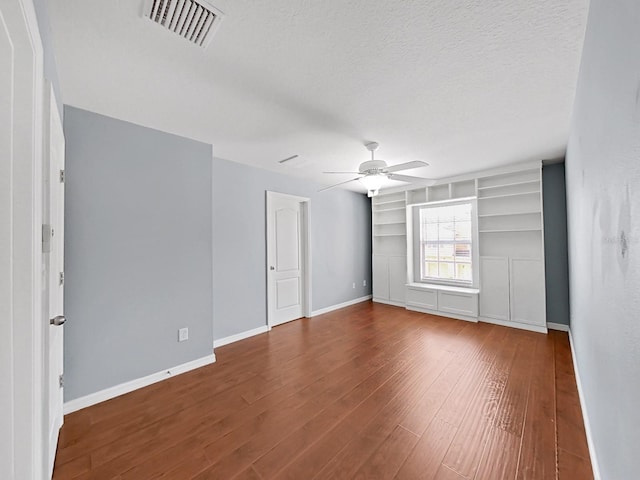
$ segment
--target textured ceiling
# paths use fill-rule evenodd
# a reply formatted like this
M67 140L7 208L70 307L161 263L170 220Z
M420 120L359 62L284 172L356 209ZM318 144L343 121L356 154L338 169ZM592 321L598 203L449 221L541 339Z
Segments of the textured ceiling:
M214 144L214 156L309 178L331 185L350 177L322 175L322 170L353 170L369 156L362 143L373 140L382 144L377 155L391 164L412 160L426 160L432 166L405 173L438 178L520 161L563 156L566 145L588 8L588 0L384 0L321 1L317 0L216 0L212 3L227 15L206 51L142 18L143 0L57 0L50 3L53 31L64 103ZM298 154L301 165L281 165L277 161Z

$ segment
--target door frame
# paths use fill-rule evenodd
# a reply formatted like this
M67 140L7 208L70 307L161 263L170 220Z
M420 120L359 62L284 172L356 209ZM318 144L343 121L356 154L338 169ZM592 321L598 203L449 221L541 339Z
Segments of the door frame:
M269 216L274 198L278 197L296 201L300 203L301 219L301 260L302 274L301 276L303 284L302 293L302 306L303 316L307 318L311 317L312 294L311 285L311 249L310 226L310 198L272 191L266 191L266 210L265 214L266 224L266 257L265 272L267 287L266 291L267 295L266 301L267 307L267 329L271 330L273 322L272 306L270 301L273 292L271 282L269 276L269 266L273 264L270 257L269 241L272 233L272 227Z
M8 235L0 238L0 251L1 263L10 267L10 273L0 285L0 296L10 300L5 315L7 325L6 340L2 346L8 349L7 361L0 362L0 376L3 380L1 422L6 428L0 435L0 478L45 479L46 464L45 443L47 426L44 420L44 411L47 404L44 396L45 334L49 319L43 316L42 272L43 136L43 50L34 6L32 0L11 0L3 3L0 19L11 33L15 68L12 136L13 154L1 168L9 173L10 194L4 198L0 211L2 226L8 226ZM7 440L11 441L10 445L3 444Z

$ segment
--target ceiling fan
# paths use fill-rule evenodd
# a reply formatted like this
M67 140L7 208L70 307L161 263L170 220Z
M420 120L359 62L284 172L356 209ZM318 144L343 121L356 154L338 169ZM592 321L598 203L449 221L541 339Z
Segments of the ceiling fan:
M377 196L386 179L395 180L410 183L418 183L426 186L434 183L434 180L425 178L396 174L395 172L428 166L428 163L421 161L413 161L391 166L387 166L386 162L381 160L375 160L374 153L380 145L376 142L370 142L364 145L371 153L371 160L361 163L358 172L322 172L328 174L356 174L360 176L322 189L320 191L326 190L358 180L367 188L369 197Z

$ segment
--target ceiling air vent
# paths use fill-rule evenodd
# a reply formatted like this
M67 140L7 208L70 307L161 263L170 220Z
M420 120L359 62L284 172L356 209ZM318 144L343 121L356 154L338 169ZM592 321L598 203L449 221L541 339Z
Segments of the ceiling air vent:
M155 23L181 36L196 45L206 48L224 15L221 11L201 0L147 0L144 15Z

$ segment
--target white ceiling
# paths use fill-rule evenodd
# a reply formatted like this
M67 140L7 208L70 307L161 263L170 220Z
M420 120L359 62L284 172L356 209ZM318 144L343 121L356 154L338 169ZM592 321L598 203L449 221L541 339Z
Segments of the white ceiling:
M526 160L556 158L565 153L589 0L351 0L347 1L291 0L213 0L213 4L227 14L206 51L142 18L144 0L58 0L49 3L64 103L213 144L215 156L332 184L347 180L350 176L322 175L322 170L354 170L369 157L362 143L375 140L382 145L376 155L390 164L425 159L432 166L402 173L439 178ZM302 165L281 165L277 161L298 154Z

